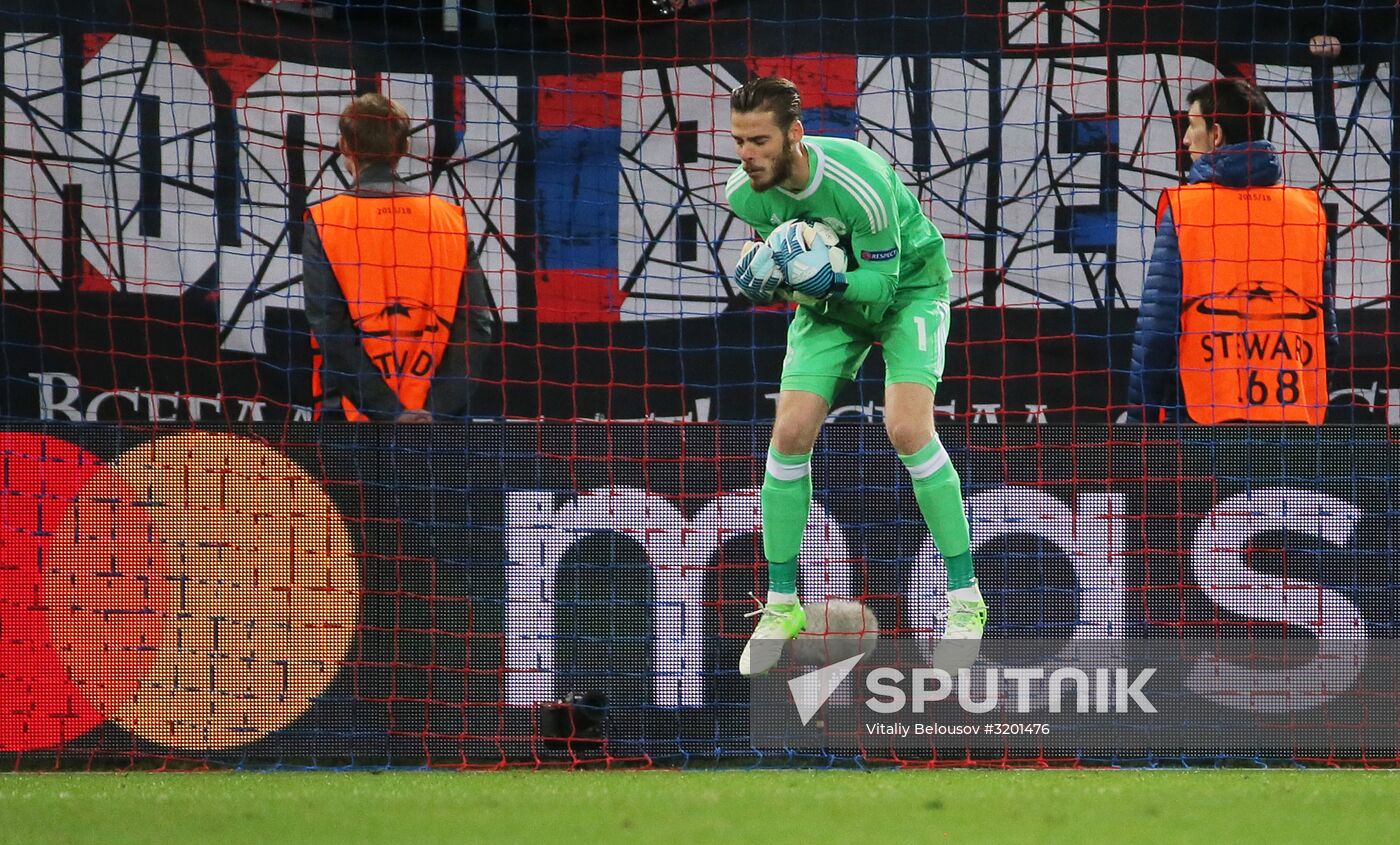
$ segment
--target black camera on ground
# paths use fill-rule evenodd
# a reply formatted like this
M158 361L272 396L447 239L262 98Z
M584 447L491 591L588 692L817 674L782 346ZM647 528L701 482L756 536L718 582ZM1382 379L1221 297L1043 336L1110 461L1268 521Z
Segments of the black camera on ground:
M569 692L556 701L542 703L539 722L540 735L548 746L558 748L570 747L577 743L602 743L605 738L607 695L597 690L584 692Z

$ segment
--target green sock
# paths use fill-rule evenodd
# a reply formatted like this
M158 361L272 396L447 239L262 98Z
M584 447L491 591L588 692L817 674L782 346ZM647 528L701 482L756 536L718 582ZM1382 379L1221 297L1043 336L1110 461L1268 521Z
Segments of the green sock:
M783 562L769 562L768 566L769 582L769 596L776 593L787 594L797 594L797 580L798 564L796 558Z
M915 454L899 456L910 474L916 500L933 539L946 565L949 591L972 586L975 582L970 547L970 534L962 497L960 479L937 435Z
M810 470L811 452L800 455L784 455L770 448L760 498L762 513L764 554L769 562L769 592L793 594L797 593L797 560L812 500L812 484Z

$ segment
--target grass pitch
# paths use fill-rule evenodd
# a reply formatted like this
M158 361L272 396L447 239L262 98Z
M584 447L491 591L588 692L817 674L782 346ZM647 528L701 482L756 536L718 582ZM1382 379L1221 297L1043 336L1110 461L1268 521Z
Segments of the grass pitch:
M1400 839L1400 774L1384 771L1209 770L1191 771L943 771L493 772L94 774L0 775L0 843L45 843L318 843L541 842L561 843L630 842L670 845L777 840L787 843L1020 842L1148 842L1291 843L1391 842Z

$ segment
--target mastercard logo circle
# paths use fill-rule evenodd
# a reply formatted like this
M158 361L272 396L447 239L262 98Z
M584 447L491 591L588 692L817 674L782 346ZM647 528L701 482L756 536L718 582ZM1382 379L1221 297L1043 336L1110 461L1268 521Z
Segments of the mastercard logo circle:
M92 454L58 438L28 433L0 433L0 468L4 483L0 506L0 750L21 751L61 746L107 720L148 741L178 750L217 751L256 741L296 720L335 679L353 640L358 622L361 581L346 522L317 480L283 454L254 440L226 434L186 432L155 438L105 464Z

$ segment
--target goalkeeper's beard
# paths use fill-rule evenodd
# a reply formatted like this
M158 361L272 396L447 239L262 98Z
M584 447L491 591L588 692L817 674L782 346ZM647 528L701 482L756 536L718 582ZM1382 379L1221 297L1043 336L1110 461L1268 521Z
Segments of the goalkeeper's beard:
M783 148L779 156L775 158L769 168L769 176L761 180L756 174L750 174L752 188L757 192L762 192L787 181L791 176L794 157L793 145L785 139Z

